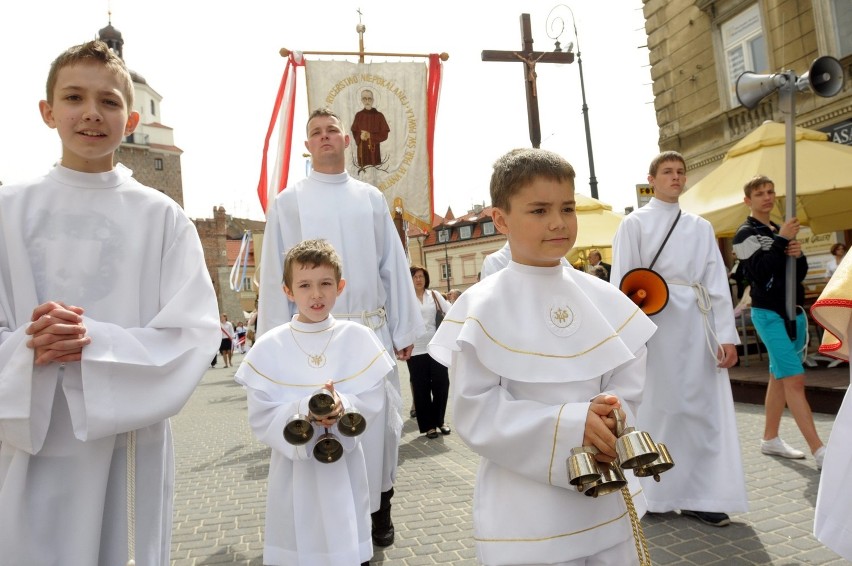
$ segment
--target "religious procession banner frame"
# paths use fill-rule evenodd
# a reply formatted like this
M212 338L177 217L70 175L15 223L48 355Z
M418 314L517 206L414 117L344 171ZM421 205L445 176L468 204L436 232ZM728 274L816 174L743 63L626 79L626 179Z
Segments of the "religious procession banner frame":
M420 62L399 62L355 63L343 61L307 61L305 69L309 108L330 107L339 117L351 141L347 150L346 169L352 177L374 185L382 191L391 207L401 198L404 219L428 230L432 221L431 183L427 142L427 66ZM384 130L378 141L361 139L360 131L367 133L371 123L376 130ZM361 97L366 94L372 95L373 105L371 110L366 110Z

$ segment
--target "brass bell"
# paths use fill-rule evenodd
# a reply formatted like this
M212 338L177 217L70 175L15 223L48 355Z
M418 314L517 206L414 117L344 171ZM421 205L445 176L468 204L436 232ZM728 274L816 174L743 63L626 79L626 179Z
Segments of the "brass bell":
M582 485L582 490L585 495L592 497L597 497L621 490L627 483L622 471L618 466L612 464L601 462L596 462L600 475L600 479Z
M361 413L354 409L349 409L340 416L337 421L338 427L338 431L343 435L349 437L357 436L363 433L366 428L366 420Z
M322 388L315 391L308 402L308 407L311 414L319 418L323 418L324 417L332 412L335 404L334 396L330 391L324 388Z
M659 455L656 450L656 446L651 437L647 432L635 430L633 427L627 427L616 440L616 445L617 461L622 468L637 468L649 464L657 459Z
M326 432L319 437L313 449L313 455L320 463L333 463L339 460L342 456L344 451L342 445L336 436L326 430Z
M582 485L598 480L601 476L593 456L596 451L593 447L578 447L571 450L571 455L567 460L569 483L577 487L578 491L582 491Z
M313 436L314 432L312 424L307 416L299 414L295 414L289 418L284 428L283 433L285 440L292 445L305 445Z
M670 469L674 466L673 460L665 444L661 443L656 443L656 449L659 454L658 458L649 464L635 468L633 473L638 477L647 477L652 476L656 482L660 482L660 474Z

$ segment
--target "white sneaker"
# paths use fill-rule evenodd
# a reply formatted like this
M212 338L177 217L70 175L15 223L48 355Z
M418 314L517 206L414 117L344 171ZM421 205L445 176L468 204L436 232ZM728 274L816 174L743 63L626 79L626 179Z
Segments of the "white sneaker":
M813 454L816 461L816 466L818 471L821 471L823 464L825 453L827 448L823 445Z
M792 447L779 437L775 437L774 439L768 440L761 440L761 453L768 455L773 455L791 459L801 459L805 458L805 453Z

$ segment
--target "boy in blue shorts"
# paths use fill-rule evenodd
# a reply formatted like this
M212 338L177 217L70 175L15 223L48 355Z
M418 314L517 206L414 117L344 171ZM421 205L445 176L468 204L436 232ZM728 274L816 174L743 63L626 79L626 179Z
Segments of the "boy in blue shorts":
M802 284L808 269L808 262L795 238L800 228L799 220L793 216L780 226L769 219L776 200L774 182L766 176L756 176L744 186L744 201L751 211L749 216L736 232L733 243L734 250L742 265L751 284L752 321L769 354L771 379L768 384L765 402L765 429L761 447L761 453L796 459L804 458L805 454L789 445L779 437L780 420L786 405L790 410L816 461L817 470L821 469L825 448L816 430L810 407L805 396L803 360L807 333L806 315L803 309L804 291ZM799 311L796 318L796 340L790 340L786 328L786 265L788 256L796 258L796 304Z

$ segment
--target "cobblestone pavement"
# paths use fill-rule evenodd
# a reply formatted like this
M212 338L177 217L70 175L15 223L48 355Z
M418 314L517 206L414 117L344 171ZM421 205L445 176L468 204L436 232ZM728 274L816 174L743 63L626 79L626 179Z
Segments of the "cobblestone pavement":
M233 380L234 367L209 370L186 407L173 421L177 468L172 557L174 566L229 564L262 566L262 541L269 449L255 440L247 423L245 393ZM804 564L837 565L850 564L820 544L811 533L819 477L813 459L788 460L760 455L759 442L763 426L762 406L738 404L736 408L750 503L750 512L731 516L734 524L725 528L714 528L674 513L646 517L643 521L654 564L717 565L751 564L789 566ZM421 566L437 564L477 565L472 537L471 502L478 458L466 448L455 433L430 441L418 433L414 420L406 418L400 451L400 465L393 503L396 542L386 549L377 549L371 564L394 566ZM782 423L782 437L801 450L806 445L788 413ZM814 414L822 440L827 440L834 415ZM410 400L405 364L401 368L406 417Z

